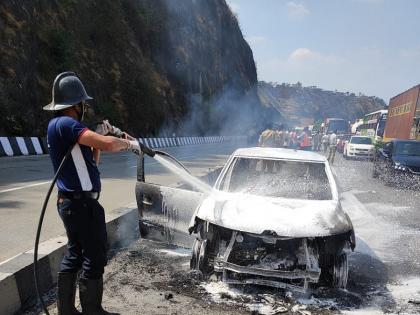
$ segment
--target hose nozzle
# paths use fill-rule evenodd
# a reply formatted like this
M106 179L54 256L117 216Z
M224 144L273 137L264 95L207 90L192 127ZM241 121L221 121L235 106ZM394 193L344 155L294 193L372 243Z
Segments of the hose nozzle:
M156 153L155 152L155 151L150 148L139 142L139 145L142 152L151 157L154 157Z

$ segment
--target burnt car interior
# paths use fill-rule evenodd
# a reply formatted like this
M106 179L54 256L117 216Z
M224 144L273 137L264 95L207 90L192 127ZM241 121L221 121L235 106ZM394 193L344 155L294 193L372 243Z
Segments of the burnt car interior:
M269 197L277 197L312 200L332 200L332 195L324 164L281 160L274 160L266 159L237 157L231 164L224 179L218 189L228 192L238 192ZM295 185L286 185L291 182L295 183Z

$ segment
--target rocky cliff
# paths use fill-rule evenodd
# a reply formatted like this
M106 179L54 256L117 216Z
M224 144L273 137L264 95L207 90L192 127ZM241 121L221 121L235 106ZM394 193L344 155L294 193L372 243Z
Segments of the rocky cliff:
M276 84L263 82L259 82L258 87L258 91L262 104L267 107L276 109L282 116L281 120L288 123L292 127L296 125L307 125L317 121L321 121L326 117L341 118L352 121L368 113L379 109L383 109L386 105L382 99L373 96L355 95L355 93L331 91L325 90L315 87L303 87L300 83L294 84Z
M38 0L34 1L16 0L3 0L0 4L0 135L44 135L49 115L41 110L42 106L50 102L52 81L59 72L67 70L75 71L84 82L89 94L94 97L91 121L106 117L113 123L139 136L176 132L194 134L236 133L245 130L261 112L267 116L267 111L261 110L256 88L257 78L252 52L243 37L235 17L223 0Z

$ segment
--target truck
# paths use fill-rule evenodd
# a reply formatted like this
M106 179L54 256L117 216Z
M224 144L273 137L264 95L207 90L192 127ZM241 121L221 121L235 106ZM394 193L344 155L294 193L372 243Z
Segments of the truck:
M325 123L325 132L328 133L337 132L337 134L348 134L350 129L349 122L344 119L340 118L326 118Z
M420 100L419 96L420 92L420 84L419 84L391 98L389 104L388 113L383 140L388 141L392 139L417 140L420 140Z

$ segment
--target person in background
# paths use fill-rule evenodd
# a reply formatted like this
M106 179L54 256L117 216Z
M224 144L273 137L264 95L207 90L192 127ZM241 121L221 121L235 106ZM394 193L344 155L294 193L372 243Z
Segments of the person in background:
M295 129L290 132L290 147L293 149L297 149L298 147L297 134L297 130Z
M271 128L268 128L261 133L258 143L260 147L276 147L278 142L278 132L275 130L274 123ZM264 160L262 166L262 170L266 172L271 173L273 172L274 165L274 161L272 161Z
M328 148L329 141L329 137L327 133L325 133L322 137L322 141L323 149L324 153L326 153Z
M280 148L284 147L284 130L283 125L279 125L277 129L276 147Z
M287 128L284 132L284 146L285 148L289 148L290 146L290 132Z
M321 141L319 131L316 131L316 132L313 137L313 151L319 151L320 141Z
M259 138L258 145L261 147L276 147L277 142L278 134L274 127L274 125L272 128L268 128L262 132Z
M308 127L305 127L302 132L298 137L297 139L299 144L299 149L307 151L310 151L312 146L310 141L308 133L309 131Z
M334 131L334 132L330 134L329 139L329 148L328 161L331 163L329 164L333 164L335 156L337 145L337 137L336 132L338 131Z

